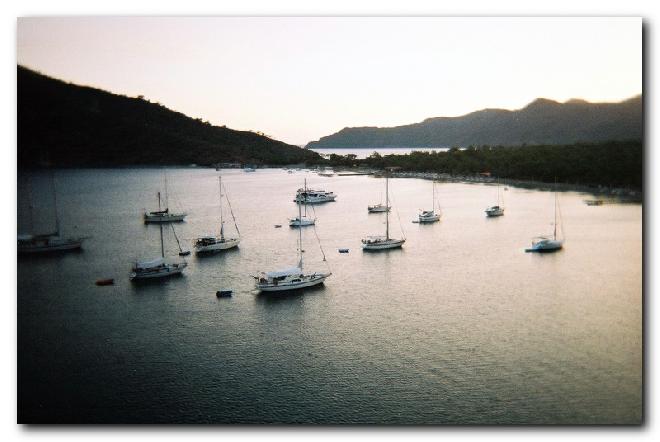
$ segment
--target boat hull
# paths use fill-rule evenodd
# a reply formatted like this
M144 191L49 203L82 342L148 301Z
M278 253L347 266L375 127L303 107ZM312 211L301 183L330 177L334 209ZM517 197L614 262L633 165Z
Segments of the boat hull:
M418 218L418 222L423 224L424 223L432 223L437 222L440 220L440 216L438 215L434 215L436 216L428 217L423 217L419 216Z
M303 221L295 220L290 220L289 222L289 226L292 227L297 227L314 225L316 221L312 220L301 220Z
M377 251L397 248L401 248L405 241L406 240L391 240L375 243L363 243L362 247L364 251Z
M334 202L336 198L336 196L325 196L323 197L317 197L301 198L297 198L293 200L293 201L297 203L310 204L318 204L328 202Z
M314 275L308 279L298 282L276 284L268 283L257 283L256 288L261 292L276 292L291 291L301 289L318 285L324 283L325 279L331 275L331 273L326 274Z
M72 240L59 244L25 245L19 245L17 248L17 252L20 254L34 254L56 252L76 250L81 249L82 245L82 240Z
M532 247L525 250L526 252L537 253L550 253L558 251L563 248L563 241L553 240L548 240L550 241L545 241L541 243L534 244Z
M159 215L154 215L145 213L144 218L144 223L161 223L180 222L184 221L186 214L181 214Z
M173 265L171 264L153 271L143 272L135 272L131 273L130 278L131 280L135 280L156 279L168 277L181 274L188 264L181 264Z
M499 206L494 206L486 209L485 212L487 217L494 217L503 216L504 214L504 208L503 208Z
M503 211L496 212L492 212L486 211L487 218L488 217L497 217L502 216L504 215Z
M218 243L201 246L194 245L195 253L200 254L209 253L213 253L233 248L238 246L241 240L235 239L230 240L226 240L223 242L218 242Z
M370 207L372 206L368 207L368 212L371 213L381 213L388 212L390 209L383 206L384 207Z

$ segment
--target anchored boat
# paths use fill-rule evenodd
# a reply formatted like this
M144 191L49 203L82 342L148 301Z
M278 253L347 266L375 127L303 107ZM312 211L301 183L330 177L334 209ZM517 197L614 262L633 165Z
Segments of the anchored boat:
M423 211L418 215L418 223L432 223L436 222L440 220L441 214L438 205L438 211L436 212L435 184L433 180L432 187L432 209Z
M157 223L180 222L184 220L186 213L173 213L169 211L169 204L167 180L167 175L164 173L165 201L165 208L161 209L161 193L157 192L158 204L158 211L144 212L144 223Z
M548 252L554 252L563 248L564 239L558 239L557 230L557 217L559 205L556 189L556 184L555 182L554 205L554 222L553 224L554 228L552 237L546 236L541 236L535 237L532 241L532 247L525 250L527 252L537 252L541 253ZM563 235L563 228L562 230L562 237Z
M399 239L389 237L389 210L385 211L386 215L386 225L385 236L368 236L362 239L362 247L364 251L376 251L401 247L405 242L405 238ZM390 207L389 202L389 195L388 176L386 173L385 178L386 207Z
M289 220L289 225L292 227L300 227L307 226L315 224L315 218L312 218L307 215L307 202L301 202L303 203L298 202L298 205L303 204L304 208L304 214L295 217ZM306 178L304 181L304 186L305 192L307 188L306 183Z
M160 233L161 257L150 260L142 261L136 261L133 266L130 276L130 280L139 280L146 279L161 278L179 274L187 267L187 262L184 261L170 262L165 261L163 234L163 225L162 223L158 225Z
M309 273L304 271L303 264L303 257L304 251L302 242L303 238L303 229L299 229L298 248L299 257L298 266L281 270L260 273L254 277L256 281L255 288L261 292L271 292L295 290L322 284L333 273L329 272L317 272ZM301 204L298 205L299 213L299 219L302 215ZM321 252L325 262L325 256L321 247Z
M485 211L487 217L496 217L504 215L504 208L501 201L500 194L500 190L499 179L497 185L497 204L487 208Z
M323 190L319 190L307 189L305 185L305 188L298 189L296 195L295 199L293 201L297 203L311 204L315 204L327 202L335 201L336 195L332 192L328 192Z
M60 224L57 207L57 199L54 172L51 175L53 195L52 193L55 216L55 232L44 234L17 234L17 252L20 254L32 254L67 251L81 249L84 238L62 238L60 235ZM33 225L32 202L31 193L28 189L28 197L30 201L29 210L29 229L33 230Z
M237 237L226 237L224 233L223 207L222 203L223 191L222 193L223 187L220 175L218 178L220 193L220 236L209 235L196 238L193 246L197 254L213 253L239 246L240 240L240 233L228 198L226 196L232 218L238 235Z

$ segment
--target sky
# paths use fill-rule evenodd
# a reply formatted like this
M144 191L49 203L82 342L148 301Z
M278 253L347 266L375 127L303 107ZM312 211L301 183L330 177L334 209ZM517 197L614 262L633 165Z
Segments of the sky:
M260 131L278 140L301 145L350 126L394 126L418 122L431 117L461 115L484 108L520 109L539 96L560 101L578 97L590 101L619 101L642 93L642 22L640 18L420 17L30 17L17 19L17 63L51 76L129 96L141 96L185 114L235 129Z

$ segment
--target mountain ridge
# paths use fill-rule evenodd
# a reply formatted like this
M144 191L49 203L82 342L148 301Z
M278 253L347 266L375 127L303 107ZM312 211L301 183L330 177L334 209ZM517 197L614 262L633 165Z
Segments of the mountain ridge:
M417 123L390 127L365 126L357 127L346 127L337 132L307 144L306 148L366 148L389 147L442 147L478 145L519 145L540 144L561 145L582 142L598 142L637 139L641 140L643 133L643 98L640 94L619 102L592 103L578 98L572 98L563 103L545 98L537 98L522 108L515 110L495 108L486 108L455 117L431 117Z

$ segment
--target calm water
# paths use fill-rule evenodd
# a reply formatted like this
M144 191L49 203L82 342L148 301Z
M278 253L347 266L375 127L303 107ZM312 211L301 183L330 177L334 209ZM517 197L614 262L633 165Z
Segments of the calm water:
M408 154L414 151L423 151L427 152L436 151L445 151L449 150L449 147L428 148L417 147L415 148L332 148L310 149L322 155L328 155L333 154L342 155L353 154L358 156L356 157L362 159L371 155L375 151L382 155L388 155L392 154L401 155Z
M367 214L366 205L380 201L384 180L365 176L324 178L312 173L260 170L255 173L222 172L243 239L239 249L208 258L187 257L189 266L183 276L148 284L133 284L127 279L133 258L159 256L158 227L141 223L142 208L154 208L162 174L161 170L75 170L57 172L58 205L64 234L90 235L81 253L18 259L18 397L20 422L411 423L639 423L642 413L642 206L611 204L591 208L583 203L586 194L562 193L560 199L567 241L564 251L546 256L523 253L532 236L551 232L553 193L511 188L504 193L505 217L485 219L483 209L495 201L496 187L472 184L438 184L435 190L443 211L442 221L433 225L412 224L418 209L431 206L431 182L414 179L391 179L390 186L407 240L403 249L365 255L359 248L361 236L384 232L384 214ZM316 206L317 230L333 274L322 288L289 295L256 295L250 273L295 265L297 231L286 226L287 218L297 214L292 198L306 176L309 185L335 191L337 202ZM193 237L217 230L217 172L208 169L169 169L170 207L188 211L187 221L175 227L187 250ZM47 176L30 178L35 230L47 231L53 226L51 196ZM305 241L307 268L325 270L312 228L306 228ZM28 229L25 177L19 176L19 231ZM176 243L170 232L165 236L168 253L177 255ZM216 299L215 290L233 288L233 299ZM95 279L115 277L116 286L96 287ZM401 235L396 211L391 216L394 235ZM338 247L350 248L350 254L337 254Z

